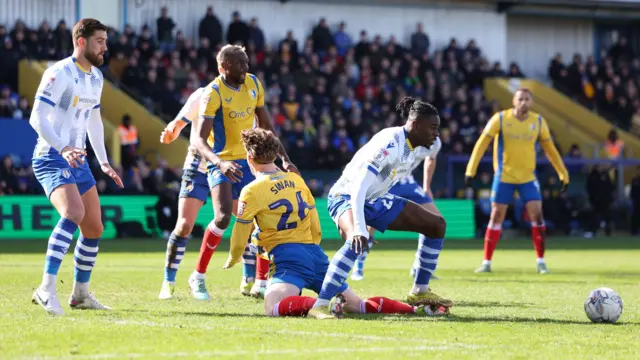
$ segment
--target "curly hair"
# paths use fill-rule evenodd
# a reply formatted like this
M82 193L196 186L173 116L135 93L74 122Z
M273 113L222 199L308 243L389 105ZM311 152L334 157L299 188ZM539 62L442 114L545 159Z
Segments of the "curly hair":
M223 46L216 56L216 60L219 68L220 66L221 68L222 63L229 60L229 56L236 53L241 52L245 53L245 48L241 46L237 45L234 45L228 44L224 46Z
M438 112L436 108L431 104L417 99L412 97L404 97L396 107L396 110L400 112L402 119L408 120L411 115L418 116L438 116Z
M276 159L281 145L280 141L273 132L260 128L253 129L242 130L241 137L242 143L248 154L257 164L266 164L273 163Z

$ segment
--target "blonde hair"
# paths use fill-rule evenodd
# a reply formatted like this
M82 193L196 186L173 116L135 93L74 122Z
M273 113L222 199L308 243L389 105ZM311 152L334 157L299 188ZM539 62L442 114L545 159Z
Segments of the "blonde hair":
M281 145L280 141L273 132L260 128L256 128L254 129L247 129L242 131L241 136L242 143L249 156L258 164L269 164L275 161Z
M216 59L218 64L218 68L222 68L222 63L228 60L229 56L235 53L241 52L245 53L245 47L237 45L228 44L224 46L223 46L216 56Z

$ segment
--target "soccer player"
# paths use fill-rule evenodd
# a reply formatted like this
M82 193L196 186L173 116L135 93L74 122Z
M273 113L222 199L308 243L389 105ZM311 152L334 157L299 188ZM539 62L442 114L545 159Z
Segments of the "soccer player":
M438 137L430 148L422 147L415 147L415 160L408 175L402 179L388 191L390 194L401 197L414 202L422 206L433 213L440 214L433 201L433 194L431 193L430 186L436 166L436 157L441 148L441 142ZM355 281L360 281L364 279L364 265L368 252L358 255L351 279ZM424 235L420 234L419 239L418 251L410 272L411 277L415 277L416 269L419 265L420 249L425 240ZM423 187L417 184L413 176L413 171L424 161L424 172ZM369 247L371 248L373 244L373 231L370 230ZM429 268L434 267L431 269L431 278L436 279L432 272L435 270L436 264L429 264ZM409 114L401 114L405 118Z
M230 255L224 267L228 269L241 260L246 244L246 239L251 233L254 221L259 225L256 244L269 254L272 274L265 298L265 314L272 316L303 316L307 314L315 302L315 298L299 295L304 288L318 292L322 285L323 280L329 266L328 258L319 245L322 235L314 198L302 178L298 174L282 172L274 163L281 143L272 132L262 129L254 129L242 131L242 141L247 153L248 166L257 179L245 186L240 195L237 222L233 229L231 241ZM346 284L342 284L338 290L340 294L336 298L327 314L317 313L323 318L331 318L342 315L343 306L348 312L367 313L393 313L416 314L426 316L441 315L446 312L442 309L433 310L429 307L422 306L416 307L387 298L377 297L364 300L360 299Z
M516 91L513 98L513 108L497 113L490 119L475 146L466 169L465 181L469 187L475 175L481 158L492 141L494 142L494 177L491 196L492 208L490 219L485 235L484 252L484 260L481 267L475 272L491 272L491 263L494 250L500 238L501 230L508 206L512 202L513 193L517 190L531 219L532 236L537 258L537 272L545 275L548 271L544 258L545 248L545 227L542 211L542 199L538 182L535 175L536 163L536 146L539 142L558 175L565 191L569 183L569 174L553 142L546 122L540 115L530 111L533 100L530 90L523 88Z
M60 265L71 244L74 233L80 227L80 234L74 251L75 269L73 291L69 299L71 309L111 310L102 304L89 292L89 280L97 257L99 241L103 231L100 202L96 188L96 182L87 163L85 147L87 134L103 172L116 182L119 187L123 187L121 179L109 164L104 143L104 132L100 111L100 101L104 79L98 67L104 63L104 54L107 50L107 27L97 20L87 18L79 21L73 28L72 36L74 47L73 55L56 63L45 71L36 95L30 123L38 134L38 140L34 151L32 163L34 173L50 201L61 217L48 241L42 284L34 292L32 301L42 306L47 313L54 315L64 314L56 293L56 280Z
M339 179L330 190L328 201L328 209L346 244L334 255L317 300L310 314L316 316L316 312L326 313L329 302L340 291L359 254L368 251L368 226L382 232L388 229L415 232L424 235L426 239L419 251L419 264L413 286L407 299L408 304L452 307L452 301L438 296L429 289L429 280L443 246L446 223L441 215L433 213L412 201L390 194L389 190L402 178L408 175L415 161L415 146L432 147L438 136L440 119L437 111L432 105L407 96L398 105L397 109L408 115L405 126L387 128L376 134L367 144L357 151Z
M255 179L248 167L245 150L240 140L240 131L257 127L274 130L264 103L264 88L255 75L247 73L249 61L243 47L235 45L225 45L217 55L220 75L206 87L202 95L197 126L191 137L191 143L201 155L209 162L208 179L213 202L214 212L213 226L209 226L205 234L198 264L192 278L198 284L199 292L206 293L205 273L213 253L237 208L237 200L243 187ZM268 260L255 256L248 245L243 257L244 264L241 292L245 295L260 293L266 286L266 273L268 269ZM279 154L284 170L298 173L297 169L291 162L283 147L279 146Z
M178 212L178 220L167 244L164 281L158 299L172 299L175 289L175 280L179 265L184 255L187 240L193 229L199 211L206 201L209 193L209 188L207 178L207 165L191 145L188 150L183 169L183 175L179 197ZM194 122L198 119L200 101L204 88L200 88L190 95L185 104L174 120L162 131L160 141L166 145L176 140L181 132L188 124L192 125L191 132L196 128ZM209 300L208 291L199 291L202 284L191 277L189 283L194 297L199 300ZM214 228L213 221L208 227ZM203 247L208 243L203 240Z

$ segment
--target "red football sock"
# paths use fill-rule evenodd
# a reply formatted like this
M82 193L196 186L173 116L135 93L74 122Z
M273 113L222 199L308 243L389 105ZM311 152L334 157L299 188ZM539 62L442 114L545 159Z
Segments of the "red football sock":
M493 226L489 225L487 228L485 235L484 252L484 260L491 260L495 249L500 238L501 232L501 227L497 226Z
M317 299L312 297L304 296L290 296L277 303L272 311L272 316L305 316L313 306Z
M206 273L208 266L213 254L215 251L221 240L224 229L219 229L211 222L205 231L196 268L196 271L202 274Z
M264 258L260 255L256 255L256 275L255 280L267 280L267 276L269 269L269 260Z
M545 245L546 227L545 225L540 225L532 224L532 238L537 257L538 258L544 258L545 249Z
M362 301L361 306L361 313L373 313L396 314L413 314L415 311L413 306L402 302L383 297L373 297Z

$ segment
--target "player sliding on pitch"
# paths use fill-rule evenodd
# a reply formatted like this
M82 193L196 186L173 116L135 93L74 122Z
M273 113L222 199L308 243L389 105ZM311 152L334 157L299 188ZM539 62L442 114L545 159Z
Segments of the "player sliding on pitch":
M513 193L517 190L531 219L532 236L537 258L537 272L545 275L548 271L544 258L544 246L546 229L543 218L540 188L535 174L536 164L536 144L540 143L547 157L556 171L565 191L569 183L569 175L560 155L553 143L548 126L542 116L530 111L534 99L529 89L519 89L514 93L512 109L499 112L490 119L475 146L466 169L466 183L470 187L480 161L489 144L494 140L494 177L491 195L492 209L489 223L485 234L484 259L481 267L475 271L480 273L491 272L491 263L494 250L500 237L502 225L508 206L513 201Z
M322 235L314 198L302 178L294 173L285 173L274 164L278 151L281 146L280 142L272 132L263 129L243 130L242 141L247 153L248 165L256 179L245 187L240 194L237 222L232 231L230 254L224 268L228 269L240 261L244 251L247 237L252 233L254 220L259 226L256 244L267 252L270 258L272 274L265 297L265 313L270 316L303 316L307 314L315 302L315 298L299 295L304 288L319 292L329 265L328 258L319 245ZM378 297L361 300L346 284L342 284L331 306L330 314L322 315L323 318L341 316L344 311L358 313L382 313L415 314L425 316L443 315L447 309L433 309L429 306L414 306L386 298Z
M390 189L402 178L408 175L415 161L415 146L431 147L437 139L441 120L433 105L408 97L402 100L397 108L408 115L405 126L388 128L381 131L356 153L335 185L331 188L328 200L329 212L346 243L334 256L324 281L318 300L308 315L320 317L329 315L329 302L341 289L359 254L368 251L368 226L382 232L388 229L415 232L425 236L425 240L420 246L418 258L419 265L417 269L413 287L407 299L408 304L452 307L452 301L441 297L430 291L429 282L431 275L435 270L443 243L447 223L442 216L432 212L413 202L389 193Z
M42 306L47 313L54 315L65 314L56 295L57 272L71 244L74 233L80 227L80 234L74 252L75 267L73 291L69 299L71 309L111 310L95 299L89 291L89 280L97 257L99 241L103 231L100 202L96 188L96 183L86 159L86 138L87 134L103 172L116 182L119 187L123 187L121 179L109 164L104 143L104 130L100 112L100 101L104 79L98 68L104 61L103 55L107 50L107 27L95 19L81 19L73 28L72 34L74 47L73 55L56 63L45 71L36 94L36 98L30 119L30 123L38 134L38 141L34 151L32 163L34 174L51 202L61 217L49 238L42 284L34 292L32 301Z

